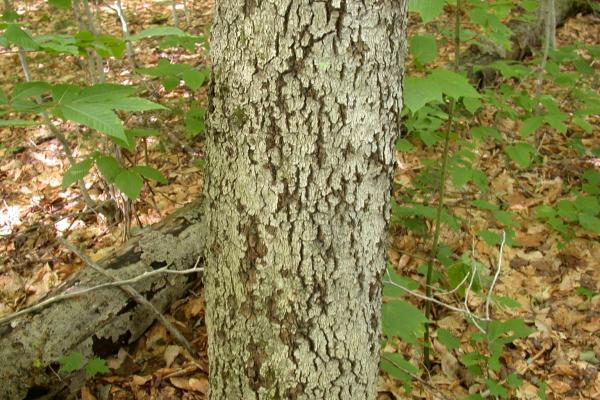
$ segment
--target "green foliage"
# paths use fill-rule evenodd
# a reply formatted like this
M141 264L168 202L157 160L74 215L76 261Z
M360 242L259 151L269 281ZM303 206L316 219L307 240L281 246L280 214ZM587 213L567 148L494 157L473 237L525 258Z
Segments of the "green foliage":
M84 355L79 352L71 352L59 358L60 372L66 374L81 370L84 365L85 365L84 369L88 377L93 377L99 374L109 373L111 371L106 364L106 360L96 357L88 361L85 361Z

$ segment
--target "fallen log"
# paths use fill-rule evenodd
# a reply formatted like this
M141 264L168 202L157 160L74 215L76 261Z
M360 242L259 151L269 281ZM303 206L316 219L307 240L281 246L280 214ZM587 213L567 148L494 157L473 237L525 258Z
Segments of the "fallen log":
M522 60L533 54L534 49L540 47L544 33L544 17L540 11L537 19L530 21L525 21L518 19L513 19L507 24L513 33L511 37L511 46L507 49L494 42L488 41L483 41L476 45L472 45L461 54L461 63L467 67L472 78L477 82L480 87L487 86L497 78L497 71L485 68L476 72L472 71L474 66L485 66L501 59L508 60ZM570 17L580 12L591 12L590 6L586 0L555 0L555 15L556 27L560 26Z
M80 352L88 359L95 357L105 358L139 338L157 317L152 311L138 303L118 287L109 287L80 296L51 304L40 310L14 319L0 326L0 399L13 400L34 399L51 392L60 382L56 373L59 358L71 352ZM192 268L202 255L204 235L198 203L194 202L132 239L118 250L97 263L118 281L129 279L147 272L166 267L179 271ZM173 302L184 295L189 287L198 279L198 274L184 275L161 274L152 276L130 285L162 312ZM92 268L85 267L44 298L49 298L83 288L91 287L110 280Z

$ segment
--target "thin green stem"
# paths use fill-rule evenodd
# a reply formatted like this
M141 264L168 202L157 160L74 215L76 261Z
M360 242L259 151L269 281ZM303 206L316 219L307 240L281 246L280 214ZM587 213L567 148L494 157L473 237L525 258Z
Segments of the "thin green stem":
M455 99L451 97L449 105L448 129L446 131L444 137L444 144L440 177L438 189L439 196L435 222L433 242L431 252L427 266L426 281L426 296L431 299L432 296L433 264L438 252L439 246L441 227L441 218L444 206L445 194L445 186L447 175L449 153L450 131L453 130L454 124ZM454 69L458 70L460 63L460 26L461 0L457 0L455 19L454 46L455 57L454 62ZM431 359L430 355L431 341L431 334L429 324L426 323L424 337L424 363L427 370L431 370ZM432 302L428 300L425 304L425 314L427 319L431 319L432 307Z

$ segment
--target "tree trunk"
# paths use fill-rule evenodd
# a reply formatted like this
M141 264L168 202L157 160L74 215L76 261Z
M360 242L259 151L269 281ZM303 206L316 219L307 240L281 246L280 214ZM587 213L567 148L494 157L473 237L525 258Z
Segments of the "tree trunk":
M375 399L379 355L381 279L385 266L385 247L394 156L394 142L400 127L401 89L406 43L406 0L382 0L377 2L289 0L285 1L221 0L216 3L211 45L213 68L206 149L204 212L210 236L206 245L206 288L211 400L290 399Z
M0 327L0 400L19 400L25 397L32 398L52 391L57 385L68 383L69 378L60 383L55 372L59 358L73 351L81 352L88 359L94 356L105 357L116 352L119 348L135 341L155 321L155 315L144 307L139 305L119 288L113 287L53 304L34 314L28 314ZM197 222L201 219L197 203L193 203L157 226L130 241L113 255L98 263L120 280L137 276L147 271L169 265L171 269L181 270L191 268L200 256L204 240L203 225ZM154 304L160 311L164 311L171 303L185 294L186 290L197 278L192 275L184 276L163 274L146 279L132 286ZM108 280L91 268L84 268L46 297L97 285Z

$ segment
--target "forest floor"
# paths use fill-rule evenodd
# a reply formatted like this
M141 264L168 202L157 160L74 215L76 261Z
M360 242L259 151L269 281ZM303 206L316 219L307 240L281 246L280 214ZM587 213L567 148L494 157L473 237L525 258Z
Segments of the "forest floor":
M577 291L580 287L600 293L600 240L582 230L561 249L559 235L533 216L535 205L554 204L566 188L579 184L584 168L600 168L600 159L582 158L567 145L567 137L548 131L541 150L546 162L527 171L514 169L493 144L479 149L479 165L490 178L490 196L506 205L517 215L517 247L504 247L502 268L495 294L516 299L522 307L497 310L497 318L522 317L536 332L506 349L501 362L517 371L525 382L515 395L517 399L534 399L539 381L547 382L549 399L600 399L600 295L588 298ZM62 176L69 166L58 143L44 127L0 128L0 316L33 303L84 265L82 261L56 241L60 235L79 246L94 260L102 259L125 240L124 228L103 215L85 212L77 187L61 189ZM112 372L89 381L81 392L81 399L204 399L208 386L202 287L170 307L169 317L175 320L201 353L200 359L192 357L172 340L161 324L154 324L141 339L107 361ZM131 71L125 59L107 62L107 81L145 86L143 95L174 110L170 113L161 113L149 118L134 115L124 122L132 126L146 125L160 130L164 135L146 140L146 147L130 157L147 161L169 179L168 185L146 183L140 200L135 202L136 219L133 234L196 198L201 191L202 171L197 161L202 155L202 138L186 139L182 114L192 99L205 103L205 89L194 93L182 86L167 93L157 80L151 80ZM470 326L462 315L435 308L436 325L449 330L462 340L461 350L451 351L434 344L434 368L425 385L416 380L413 392L408 396L397 382L382 376L380 383L380 399L404 399L463 398L478 384L458 364L459 352L469 347ZM469 207L469 191L449 192L448 205L470 223L468 231L443 231L443 240L456 255L472 251L478 260L493 270L498 264L499 250L474 237L479 229L490 224L488 216ZM403 275L422 281L418 268L428 256L430 242L395 227L391 231L389 256L393 266ZM55 57L31 52L29 58L34 80L47 80L57 83L85 83L85 73L73 57ZM27 26L37 34L75 30L70 12L57 12L42 2L30 2L20 12L26 15ZM126 12L132 33L171 21L170 3L146 3L128 0ZM595 43L600 37L600 24L590 16L577 15L557 30L558 45L579 42ZM208 62L203 51L191 55L183 50L162 50L145 42L134 49L138 66L152 66L161 58L198 65ZM421 146L415 151L397 154L396 184L408 186L421 167L424 159L434 158L438 149ZM76 157L81 158L95 149L101 140L62 121L58 127L66 134ZM0 85L6 93L23 78L16 53L3 53L0 58ZM212 18L212 0L189 1L193 24L185 30L194 34L206 33ZM120 27L113 9L100 5L99 24L105 31L120 37ZM93 173L85 179L91 196L100 200L106 199L99 174ZM600 145L600 127L596 125L594 134L588 141L591 148ZM405 356L418 362L419 355L407 347ZM449 60L449 48L440 49L442 63ZM471 309L482 306L475 297Z

